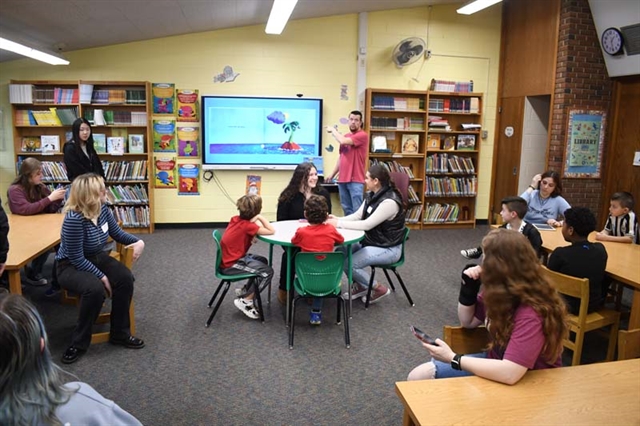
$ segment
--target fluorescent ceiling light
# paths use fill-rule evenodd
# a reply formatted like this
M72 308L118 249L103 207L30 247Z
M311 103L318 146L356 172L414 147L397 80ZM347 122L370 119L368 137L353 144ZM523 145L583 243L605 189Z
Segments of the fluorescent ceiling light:
M45 53L40 51L23 45L0 37L0 49L6 50L44 62L54 65L68 65L69 61L63 59L53 55Z
M470 15L479 11L495 4L503 0L476 0L467 4L461 8L456 10L458 14Z
M266 27L265 32L268 34L275 34L277 35L281 34L288 21L291 14L298 1L299 0L274 0L274 1Z

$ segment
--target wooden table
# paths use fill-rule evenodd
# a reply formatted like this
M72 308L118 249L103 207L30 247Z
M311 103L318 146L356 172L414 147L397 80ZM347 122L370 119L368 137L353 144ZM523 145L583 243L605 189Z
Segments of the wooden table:
M626 359L640 357L640 245L610 242L600 242L605 246L608 256L606 271L612 278L633 289L633 297L628 330L619 330L618 343L618 359ZM540 231L543 242L543 248L550 253L554 248L570 245L564 240L560 228L553 231ZM595 232L589 236L589 241L595 241Z
M487 425L636 425L640 424L640 359L551 369L530 371L515 385L509 386L474 376L470 377L402 382L396 382L396 392L404 406L403 425L446 425L450 424Z
M6 269L8 273L10 292L17 294L22 294L20 275L20 269L26 265L41 254L51 249L55 246L60 243L60 235L64 214L43 214L27 216L8 214L8 217L10 229L8 237L10 246L6 263Z

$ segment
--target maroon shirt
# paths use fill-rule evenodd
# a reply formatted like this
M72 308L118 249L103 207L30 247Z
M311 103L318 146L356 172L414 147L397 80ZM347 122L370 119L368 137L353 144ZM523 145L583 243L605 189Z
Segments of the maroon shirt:
M26 191L21 185L16 184L9 186L8 193L8 202L10 211L14 214L21 215L34 215L42 213L55 213L60 209L61 201L52 202L48 197L50 195L50 191L43 185L38 185L38 200L34 202L29 201Z

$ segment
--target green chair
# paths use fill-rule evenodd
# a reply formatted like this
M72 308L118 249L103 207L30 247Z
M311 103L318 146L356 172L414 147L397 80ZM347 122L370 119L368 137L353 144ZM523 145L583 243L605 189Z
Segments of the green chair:
M292 302L292 312L289 336L289 348L293 350L296 301L302 298L335 298L337 302L337 324L341 324L340 317L342 309L344 321L344 334L346 347L350 349L350 339L347 313L341 293L341 280L344 262L344 254L340 252L301 252L296 255L295 260L296 277L294 281L294 287L297 293Z
M260 292L254 278L256 278L256 274L248 273L233 275L226 275L220 272L220 268L222 259L221 246L220 242L221 236L220 231L214 229L212 235L216 245L216 253L215 276L221 280L208 305L209 309L218 295L221 289L224 289L205 326L209 327L217 311L229 288L231 283L246 280L252 280L254 287L255 300L257 304L261 322L264 322L264 317L260 295Z
M397 268L403 265L405 260L405 243L408 238L409 232L409 228L405 227L401 250L401 255L398 261L394 263L383 265L371 265L371 273L368 290L365 303L365 310L369 306L375 275L375 269L378 268L382 269L392 290L395 292L395 287L387 270L391 270L397 278L411 306L415 306L413 301L401 277L396 268Z

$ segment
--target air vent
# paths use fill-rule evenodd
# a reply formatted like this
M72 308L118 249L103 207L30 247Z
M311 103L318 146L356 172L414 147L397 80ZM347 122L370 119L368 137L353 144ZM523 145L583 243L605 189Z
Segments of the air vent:
M628 56L640 54L640 23L632 25L619 28L623 35L625 47L626 52Z

